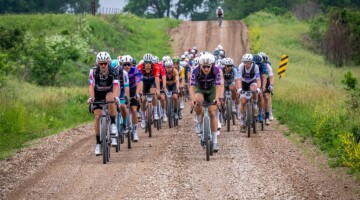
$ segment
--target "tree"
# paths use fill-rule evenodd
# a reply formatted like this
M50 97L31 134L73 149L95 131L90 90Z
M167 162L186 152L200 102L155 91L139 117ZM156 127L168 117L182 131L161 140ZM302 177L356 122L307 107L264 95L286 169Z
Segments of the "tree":
M161 18L165 16L165 12L166 12L168 17L169 17L171 4L171 0L129 0L123 10L126 12L130 12L138 16L154 18Z
M91 0L58 0L54 1L44 0L0 0L0 14L5 13L64 13L68 11L83 12L90 12L90 6ZM97 8L99 7L99 0L95 0Z

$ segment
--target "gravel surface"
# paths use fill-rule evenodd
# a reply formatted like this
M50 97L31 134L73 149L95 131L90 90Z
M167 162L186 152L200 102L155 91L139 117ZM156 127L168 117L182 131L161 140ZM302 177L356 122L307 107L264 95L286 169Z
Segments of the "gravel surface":
M110 161L107 165L102 164L102 157L95 157L94 152L95 138L91 125L86 125L40 140L34 145L24 149L13 157L0 163L0 199L359 199L359 185L352 176L346 174L343 169L332 169L328 167L326 158L317 152L316 148L306 143L299 145L295 144L282 134L286 127L281 126L275 121L257 134L253 134L248 139L244 133L240 133L238 125L232 126L230 132L223 131L219 137L220 151L212 156L209 161L205 161L205 151L200 145L199 139L194 132L194 123L187 107L183 112L184 119L180 121L180 127L169 129L164 122L162 131L155 131L151 139L140 129L140 141L133 144L133 149L128 149L123 145L121 151L116 154L113 148ZM189 47L196 45L200 49L205 48L202 42L196 43L195 37L188 37L188 30L184 28L171 31L176 41L175 47L178 52L184 49L180 43ZM212 37L219 38L224 37L215 34L216 22L186 22L181 26L196 27L196 32L189 35L205 35L211 34L215 36L206 36L212 42ZM238 21L223 21L223 29L239 35L245 35L247 29ZM240 46L242 51L247 48L240 40L235 40L240 42L231 45ZM222 42L224 47L232 48L229 41L224 44L225 38ZM179 34L187 38L179 39ZM237 50L234 54L243 55Z

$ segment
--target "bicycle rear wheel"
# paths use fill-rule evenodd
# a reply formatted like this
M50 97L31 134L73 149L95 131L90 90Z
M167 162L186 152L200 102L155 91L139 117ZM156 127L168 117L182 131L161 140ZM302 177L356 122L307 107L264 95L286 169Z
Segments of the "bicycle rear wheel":
M151 125L152 117L152 107L150 103L148 106L147 121L147 125L148 129L147 127L149 133L149 137L152 137L152 132L151 127L152 129Z
M254 117L252 118L253 130L254 134L258 133L257 132L257 122L256 117Z
M252 107L251 103L247 103L246 118L246 124L248 137L250 137L251 126L252 118Z
M103 164L106 164L107 160L108 162L107 147L107 141L106 137L108 129L106 119L105 117L101 117L100 120L100 132L101 142L101 146L103 158Z
M226 106L226 119L227 129L228 133L230 131L231 115L232 111L231 113L231 102L228 100L227 99Z
M204 116L203 122L204 124L203 130L204 132L204 139L206 151L206 160L209 161L210 159L210 149L211 151L210 142L211 144L210 137L211 132L210 127L210 121L209 116Z

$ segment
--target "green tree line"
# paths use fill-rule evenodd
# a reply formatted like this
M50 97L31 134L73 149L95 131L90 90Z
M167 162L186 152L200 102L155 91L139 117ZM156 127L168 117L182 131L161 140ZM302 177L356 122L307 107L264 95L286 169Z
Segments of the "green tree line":
M0 14L9 13L58 13L73 12L77 13L84 12L90 12L90 8L92 0L0 0ZM99 6L99 0L94 0L97 9Z

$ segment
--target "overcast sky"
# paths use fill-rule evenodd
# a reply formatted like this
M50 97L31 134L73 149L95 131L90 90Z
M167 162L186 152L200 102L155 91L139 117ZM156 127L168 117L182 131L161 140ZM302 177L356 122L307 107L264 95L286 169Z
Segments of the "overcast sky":
M127 0L100 0L100 7L111 8L120 8L122 9L125 5L125 1Z

